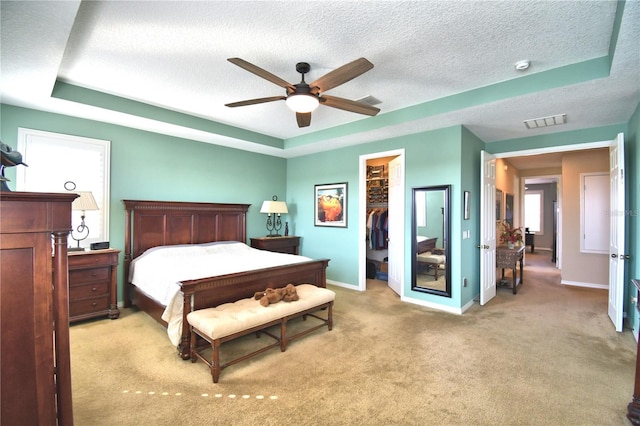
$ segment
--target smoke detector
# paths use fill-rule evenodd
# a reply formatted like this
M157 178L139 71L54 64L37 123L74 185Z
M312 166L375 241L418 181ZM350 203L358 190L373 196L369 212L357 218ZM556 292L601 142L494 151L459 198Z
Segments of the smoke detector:
M518 71L522 71L526 70L530 67L531 63L531 61L527 60L521 60L514 64L516 70Z

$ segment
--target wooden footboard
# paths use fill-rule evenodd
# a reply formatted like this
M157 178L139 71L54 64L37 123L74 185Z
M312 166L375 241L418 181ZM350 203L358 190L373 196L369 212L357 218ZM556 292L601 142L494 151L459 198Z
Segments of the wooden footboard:
M326 288L326 269L329 262L328 258L289 265L266 268L257 270L181 282L183 298L183 324L181 332L181 340L178 348L180 356L184 359L189 359L190 353L190 332L186 318L190 311L217 306L224 303L228 303L253 296L256 292L263 291L268 287L279 288L291 283L295 285L307 283Z

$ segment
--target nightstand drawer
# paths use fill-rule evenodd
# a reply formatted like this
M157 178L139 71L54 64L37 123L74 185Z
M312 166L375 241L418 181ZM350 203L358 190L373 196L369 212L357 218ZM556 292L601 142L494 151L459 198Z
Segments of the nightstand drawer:
M69 278L70 286L75 286L81 284L94 282L99 281L108 281L110 277L111 269L110 267L106 267L102 268L97 268L77 270L69 270Z
M70 302L69 309L70 316L78 316L90 313L97 312L106 312L109 307L109 295L103 295L105 296L94 298L78 300L74 300Z
M82 299L84 298L109 295L109 282L105 281L105 282L96 283L92 283L87 285L73 286L69 288L69 297L72 302L77 299Z
M300 237L294 236L281 236L279 237L267 237L251 238L251 247L263 250L297 255L300 241Z
M111 249L103 250L77 252L70 252L69 257L71 270L75 269L90 268L94 266L117 265L119 251Z

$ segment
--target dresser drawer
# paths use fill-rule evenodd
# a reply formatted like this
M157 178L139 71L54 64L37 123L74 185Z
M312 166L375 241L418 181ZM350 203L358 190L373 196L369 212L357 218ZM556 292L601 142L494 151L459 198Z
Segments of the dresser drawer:
M74 286L70 287L69 292L69 296L72 302L73 300L85 298L109 295L109 283L105 281L106 282L92 283L84 285Z
M96 268L76 270L69 270L69 280L70 286L74 286L80 284L95 282L100 281L107 281L110 279L111 267L104 267L102 268Z
M71 300L69 306L69 310L70 316L77 316L95 312L104 312L108 310L109 306L109 298L108 294L103 296L94 298L77 300Z

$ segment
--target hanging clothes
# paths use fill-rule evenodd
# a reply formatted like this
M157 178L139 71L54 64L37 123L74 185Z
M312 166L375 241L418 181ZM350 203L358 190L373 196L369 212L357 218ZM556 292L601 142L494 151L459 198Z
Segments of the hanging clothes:
M373 250L381 250L389 248L387 240L388 234L388 208L376 208L368 211L367 224L367 231L368 247Z

